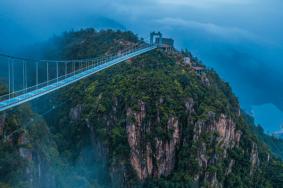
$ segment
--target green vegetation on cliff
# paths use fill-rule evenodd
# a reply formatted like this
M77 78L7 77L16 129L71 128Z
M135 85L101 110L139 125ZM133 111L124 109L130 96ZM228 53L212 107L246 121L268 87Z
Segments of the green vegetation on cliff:
M4 159L4 155L11 153L16 162L26 161L34 163L38 170L30 169L34 174L29 176L41 180L42 177L49 180L48 184L38 182L38 187L132 187L188 187L192 186L213 187L281 187L283 182L283 169L282 162L274 157L260 139L254 132L253 127L244 114L241 115L239 105L228 84L222 81L213 70L205 69L201 74L193 71L192 66L203 66L198 60L185 52L174 52L168 53L158 49L98 73L91 77L64 89L42 100L39 104L49 102L46 106L56 107L45 116L47 127L43 121L38 129L28 129L26 136L31 144L33 160L21 160L18 151L17 145L1 141L1 155L0 168L9 160ZM119 44L121 49L138 42L137 36L129 32L102 31L98 32L92 29L66 33L61 37L56 37L47 45L45 50L48 58L53 56L64 59L90 57L114 52L120 50L113 47ZM14 123L9 122L10 117L4 120L9 128L17 130L25 123L19 120L18 127L13 127ZM1 178L2 183L13 185L14 179L12 177ZM183 59L186 55L192 58L192 64L184 64ZM38 168L39 161L46 164L40 172ZM12 148L15 154L4 147L6 143ZM18 169L26 169L28 164L21 168L18 164ZM13 113L16 119L21 113ZM23 117L36 116L29 113ZM6 172L11 172L10 165ZM41 173L40 177L34 173Z

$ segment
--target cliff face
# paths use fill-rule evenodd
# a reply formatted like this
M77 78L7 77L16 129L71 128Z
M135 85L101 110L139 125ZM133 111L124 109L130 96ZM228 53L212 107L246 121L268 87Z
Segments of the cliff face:
M155 137L153 138L153 142L148 142L144 143L145 136L151 134L151 126L154 126L154 124L150 122L146 125L145 120L146 114L146 110L145 103L141 101L139 104L140 110L139 112L133 112L131 108L127 108L127 119L128 119L126 127L128 142L130 149L130 159L131 165L136 172L139 179L144 180L150 177L155 177L168 176L172 171L174 167L175 163L175 156L178 145L180 142L180 131L179 122L176 117L170 117L164 129L171 131L170 135L171 139L165 140ZM155 118L160 119L160 116Z
M217 171L209 170L226 159L227 166L223 169L223 175L221 179L227 178L232 172L236 161L229 156L229 151L239 147L241 139L242 131L237 129L235 122L222 113L218 118L214 113L209 113L209 121L197 121L190 125L192 130L192 139L187 135L182 135L182 127L179 122L182 121L177 117L170 117L163 128L169 135L165 139L153 134L153 130L156 122L147 121L147 106L145 102L139 100L137 110L135 111L128 107L126 111L126 115L127 119L125 129L130 152L128 159L139 181L143 182L148 179L172 176L177 167L179 158L178 154L185 142L189 142L190 145L194 145L197 149L187 150L188 153L194 153L193 157L197 160L198 171L192 175L192 180L202 182L210 187L224 187L224 184L218 178ZM258 153L256 144L252 142L252 147L246 152L250 152L250 162L246 165L249 170L249 176L252 177L255 172L259 169L260 161L258 157ZM188 103L184 104L187 108L187 113L190 114L187 118L187 122L193 122L192 115L195 111L194 106ZM158 123L161 117L157 116L155 121ZM150 142L146 137L151 137ZM190 168L191 164L188 164L187 168Z
M170 117L164 129L171 132L169 134L170 139L166 140L163 140L157 137L152 138L154 141L152 145L150 142L144 143L143 141L146 135L151 134L150 130L154 123L150 122L145 126L146 108L144 102L139 102L139 112L134 112L128 107L127 114L128 121L126 126L128 142L131 150L130 157L131 165L135 171L140 180L144 180L150 177L154 177L158 178L162 176L167 176L171 174L175 166L177 156L176 155L176 151L181 147L180 145L182 137L178 118L174 117ZM201 173L205 173L209 165L223 159L227 158L227 150L239 146L241 135L241 131L236 129L236 126L234 122L223 114L222 113L217 122L212 115L210 122L197 121L193 126L193 139L191 142L200 146L196 156L199 167L204 170L198 174L195 174L194 179L199 179ZM214 138L216 142L207 144L201 141L202 136L211 133L216 133L217 136ZM253 143L253 146L251 156L251 164L254 168L258 162L256 159L257 152ZM208 154L207 149L216 149L216 147L222 148L222 153L217 155L216 153ZM235 161L230 160L229 164L230 164L225 175L229 175ZM205 175L206 179L216 176L213 174L207 174ZM214 185L217 180L213 179L211 183ZM194 110L191 108L189 112L191 114ZM190 116L187 121L191 121ZM160 116L155 118L160 119ZM145 130L142 129L146 126Z
M211 185L211 187L220 187L224 186L219 183L216 176L216 172L209 172L208 170L209 168L226 159L230 162L228 168L224 174L224 177L229 175L233 167L234 161L227 156L228 150L239 146L240 139L242 134L240 130L237 130L235 123L230 119L223 114L217 119L212 115L210 113L210 121L206 122L197 121L194 126L193 143L199 145L199 149L196 156L197 158L199 167L202 169L201 173L194 176L195 179L199 179L201 175L204 177L204 181ZM214 133L214 136L209 138L211 139L207 142L202 140L203 135L209 135Z
M30 108L25 105L13 110L0 113L0 153L1 159L0 164L0 187L3 186L3 187L11 185L13 187L44 187L53 186L55 182L54 177L49 172L51 163L47 159L52 156L48 152L48 150L53 147L48 143L50 139L49 136L50 136L45 123L41 117L36 116L32 113ZM7 183L9 184L1 184L3 182Z

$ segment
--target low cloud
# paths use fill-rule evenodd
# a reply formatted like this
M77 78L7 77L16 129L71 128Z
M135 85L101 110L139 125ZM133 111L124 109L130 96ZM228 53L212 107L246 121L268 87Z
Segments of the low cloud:
M222 6L241 5L248 5L252 4L253 1L251 0L203 0L199 1L193 0L173 0L175 1L169 0L157 0L158 3L166 5L167 5L186 6L200 8L207 8L216 7L222 5Z
M190 20L185 20L181 18L174 18L166 17L168 18L164 18L160 19L154 21L161 25L168 25L172 27L184 27L188 29L195 29L203 32L204 31L210 34L217 35L218 37L225 38L229 38L229 39L237 37L241 38L254 39L258 39L258 37L254 34L246 30L236 27L228 27L217 25L213 23L206 23Z

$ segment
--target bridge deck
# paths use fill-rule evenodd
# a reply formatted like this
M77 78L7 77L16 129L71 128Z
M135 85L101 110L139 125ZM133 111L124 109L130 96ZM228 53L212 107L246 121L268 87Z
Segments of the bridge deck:
M54 83L50 83L50 84L46 86L26 93L0 102L0 112L19 105L23 103L27 102L44 95L54 91L71 84L89 76L95 73L105 69L119 63L147 52L157 48L156 46L150 46L130 53L114 59L106 62L103 64L93 67L89 67L85 68L82 72L79 73L61 80Z

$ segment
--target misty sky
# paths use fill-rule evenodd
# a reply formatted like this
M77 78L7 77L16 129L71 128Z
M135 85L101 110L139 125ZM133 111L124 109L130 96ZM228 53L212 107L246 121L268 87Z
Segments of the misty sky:
M281 55L283 51L283 10L283 0L277 0L157 0L79 0L0 0L0 52L15 54L27 45L45 40L66 30L88 27L125 29L130 30L144 37L152 30L158 30L175 39L177 48L187 48L200 58L207 65L213 68L227 81L232 85L233 90L239 98L244 109L252 111L258 117L257 122L262 123L268 132L279 129L279 124L283 123L282 117L283 113L277 109L283 110L283 64L281 60ZM270 102L274 105L262 105Z

